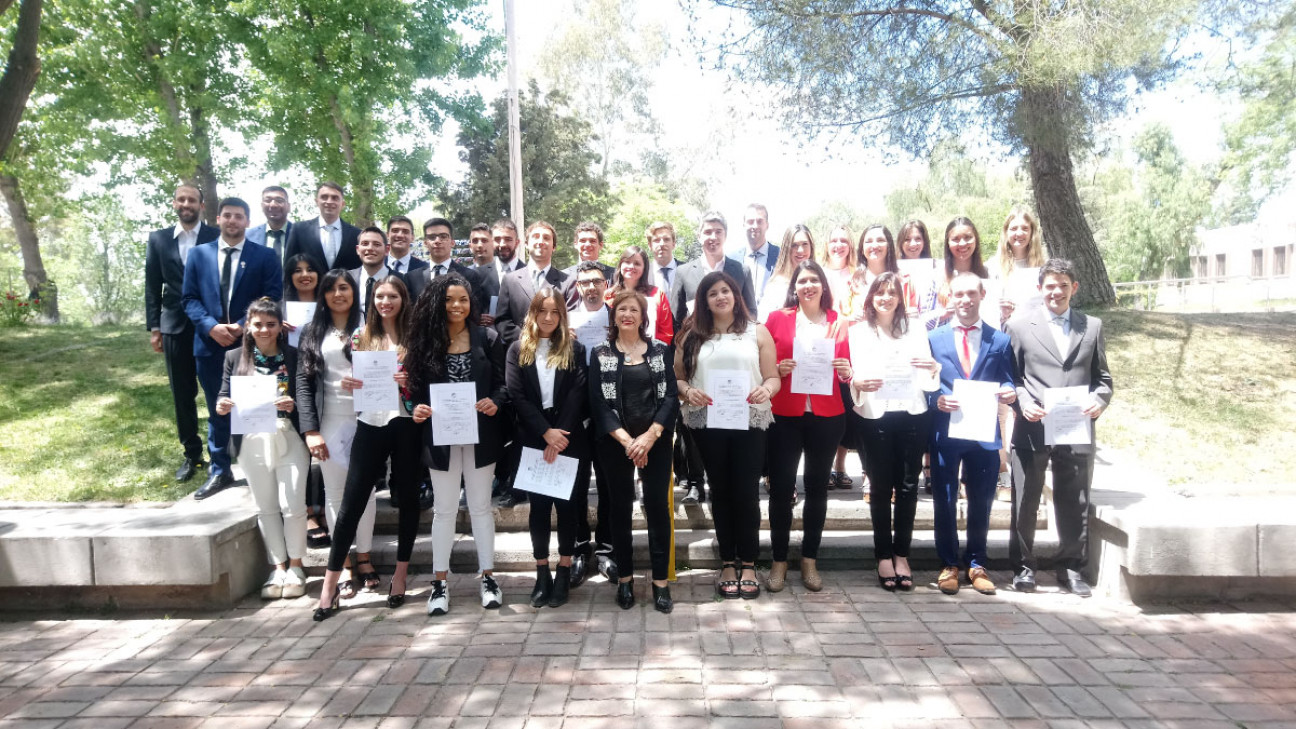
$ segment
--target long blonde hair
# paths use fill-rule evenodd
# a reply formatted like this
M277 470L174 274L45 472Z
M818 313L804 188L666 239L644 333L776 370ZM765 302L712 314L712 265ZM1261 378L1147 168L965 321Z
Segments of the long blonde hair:
M824 244L820 253L820 260L822 267L826 270L830 270L831 259L829 250L834 232L839 229L844 231L848 242L847 248L848 252L846 267L852 271L858 267L859 261L857 251L850 228L847 224L843 223L830 228Z
M1007 239L1008 229L1012 221L1019 217L1024 219L1031 227L1031 233L1028 245L1027 258L1028 266L1034 268L1041 267L1046 260L1043 251L1042 234L1038 220L1028 207L1019 204L1012 206L1006 217L1001 232L997 257L1001 273L1005 279L1011 275L1015 269L1015 262L1012 248Z
M817 257L816 246L813 235L807 226L800 224L795 224L786 230L781 243L779 254L775 267L770 276L771 279L779 278L783 280L789 280L797 264L792 260L792 244L797 234L804 233L811 246L811 251L808 260L814 261Z
M541 339L537 319L540 311L546 301L552 301L558 313L559 321L553 333L549 338L550 348L547 358L548 366L554 369L570 369L574 361L572 337L568 328L565 296L553 288L545 285L532 298L526 317L521 329L519 359L519 366L529 366L535 363L537 348Z

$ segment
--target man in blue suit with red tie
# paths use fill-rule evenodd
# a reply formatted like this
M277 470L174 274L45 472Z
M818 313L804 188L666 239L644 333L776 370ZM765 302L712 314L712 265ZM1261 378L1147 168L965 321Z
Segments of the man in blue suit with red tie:
M215 405L222 383L225 352L242 344L245 313L250 303L264 296L279 300L282 292L282 268L272 248L249 243L245 237L250 211L248 204L239 198L225 198L218 206L219 239L196 247L190 252L183 281L182 300L186 314L195 326L194 353L198 377L208 405L208 448L212 463L208 480L195 493L195 499L204 499L234 484L228 447L230 417L216 413Z
M1000 403L1011 404L1016 400L1012 353L1009 336L981 321L980 308L985 291L980 278L971 272L955 276L950 285L950 295L955 311L955 319L929 333L930 350L941 368L939 391L931 394L937 411L933 419L932 441L933 453L932 468L936 547L943 566L937 581L942 593L958 593L960 565L966 563L970 585L982 594L994 594L995 588L985 569L990 513L996 489L1001 437L996 419L992 439L982 442L949 437L951 414L960 410L962 404L954 396L954 383L960 379L997 383L996 397ZM967 546L960 562L957 528L957 503L960 468L966 485L967 501Z

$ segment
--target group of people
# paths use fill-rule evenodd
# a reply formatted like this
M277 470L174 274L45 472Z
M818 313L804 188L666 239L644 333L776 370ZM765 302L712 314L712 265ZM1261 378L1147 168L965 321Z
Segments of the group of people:
M964 578L983 594L996 590L985 569L989 515L1000 473L1012 473L1014 589L1035 589L1034 530L1045 474L1051 463L1061 549L1055 560L1062 587L1087 596L1087 501L1093 466L1092 426L1112 397L1100 321L1069 308L1079 283L1071 262L1044 258L1038 221L1023 207L1008 212L994 272L987 268L973 221L956 217L945 229L943 267L921 220L904 223L897 240L884 225L833 228L822 251L805 225L791 226L778 246L767 241L768 212L758 204L745 211L746 245L727 254L728 224L719 212L705 214L696 233L703 253L694 261L675 260L676 232L671 223L656 222L610 266L600 261L604 232L592 222L576 226L577 265L561 271L552 265L557 233L548 222L533 222L521 240L512 220L474 225L468 235L472 265L453 260L453 227L444 217L422 224L426 261L412 254L415 224L403 215L361 230L341 220L344 190L328 181L316 190L317 219L288 222L288 192L274 185L261 193L266 224L248 229L249 204L235 197L219 201L217 229L201 224L202 192L182 184L172 200L179 223L151 234L146 259L146 307L153 348L165 354L184 459L175 476L185 481L207 466L210 474L194 496L201 500L232 486L231 459L236 457L257 505L259 523L272 567L262 597L298 597L305 592L304 554L326 532L330 552L315 620L325 620L358 591L382 588L371 562L377 484L384 480L398 512L396 567L388 583L388 606L403 605L422 510L431 490L433 574L427 613L449 612L448 571L462 491L477 552L482 607L498 607L504 599L493 573L495 491L505 506L528 498L536 579L529 603L558 608L595 565L614 585L622 609L635 605L632 507L642 497L654 608L669 614L675 481L689 504L709 499L721 562L715 590L723 599L752 599L787 586L798 466L805 461L799 580L808 591L823 588L816 566L831 488L848 485L845 454L858 450L866 472L879 584L888 591L913 589L909 552L924 460L930 461L940 590L953 595ZM230 437L233 376L277 377L274 431ZM457 382L475 394L476 442L447 445L439 438L433 390ZM1056 444L1046 433L1048 389L1087 387L1088 443ZM961 379L991 383L1001 408L998 426L980 441L950 436L963 408ZM357 352L394 352L395 410L355 410L365 384L351 364ZM560 455L577 462L569 493L528 493L514 479L525 448L552 465ZM773 564L762 584L758 574L761 480L767 481ZM208 465L197 430L196 379L208 401ZM967 542L961 555L956 524L960 485L967 496ZM597 518L591 530L588 498L592 476L598 493ZM550 570L551 520L556 523L558 563Z

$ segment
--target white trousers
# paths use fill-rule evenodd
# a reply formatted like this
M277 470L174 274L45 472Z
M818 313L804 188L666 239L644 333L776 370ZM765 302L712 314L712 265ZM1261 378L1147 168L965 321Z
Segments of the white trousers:
M493 570L493 560L495 529L494 513L491 503L491 492L495 463L475 469L475 445L451 445L448 471L428 470L434 493L434 516L431 531L433 542L433 569L437 572L448 572L454 540L461 477L463 481L480 571Z
M305 492L311 459L302 439L288 418L278 418L277 432L245 435L242 439L238 459L258 508L258 524L271 564L280 564L304 557L307 551Z
M345 489L348 467L339 465L334 454L330 453L330 458L320 463L321 473L324 482L326 518L331 533L334 529ZM364 511L358 523L354 542L357 553L368 553L372 551L373 535L376 516L376 491L370 488L369 498ZM320 421L320 434L328 442L343 427L355 427L356 417L354 413L330 414L326 413Z

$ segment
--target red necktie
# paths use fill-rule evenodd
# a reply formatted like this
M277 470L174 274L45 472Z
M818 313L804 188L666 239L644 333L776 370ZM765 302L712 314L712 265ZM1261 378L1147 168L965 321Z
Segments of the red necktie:
M968 336L970 332L980 328L976 326L956 326L956 328L962 332L962 344L960 354L960 362L964 376L970 378L972 362Z

